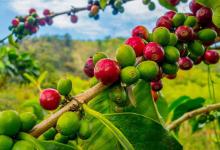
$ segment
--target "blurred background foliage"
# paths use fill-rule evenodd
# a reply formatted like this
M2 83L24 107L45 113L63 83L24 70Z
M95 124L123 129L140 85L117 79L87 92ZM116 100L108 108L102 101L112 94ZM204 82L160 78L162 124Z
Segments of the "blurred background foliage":
M23 54L28 53L33 60L34 64L38 64L40 73L47 71L48 73L42 85L43 88L50 87L56 87L56 82L61 78L65 76L70 78L73 83L73 89L72 94L76 94L81 92L84 90L89 88L90 84L87 78L83 73L83 67L85 62L88 57L93 55L95 52L100 51L104 52L113 59L116 48L126 40L122 38L113 38L107 37L103 40L91 41L86 41L72 40L71 36L67 34L63 36L46 36L29 38L24 40L20 43L20 47L17 51L18 53ZM179 71L176 79L174 80L163 79L164 86L162 93L168 102L171 102L181 96L186 95L192 98L199 97L203 97L206 99L206 103L210 103L208 88L208 80L207 66L202 63L189 71ZM0 110L12 108L17 110L21 109L21 104L27 100L38 100L39 92L35 85L25 82L21 83L19 79L11 78L9 74L0 75ZM184 146L186 150L200 150L214 148L213 142L209 142L213 140L212 134L213 132L208 126L204 129L192 135L191 133L191 129L188 123L184 123L179 132L180 141ZM216 91L216 99L220 102L220 66L219 64L211 66L212 77ZM38 75L31 74L37 78Z

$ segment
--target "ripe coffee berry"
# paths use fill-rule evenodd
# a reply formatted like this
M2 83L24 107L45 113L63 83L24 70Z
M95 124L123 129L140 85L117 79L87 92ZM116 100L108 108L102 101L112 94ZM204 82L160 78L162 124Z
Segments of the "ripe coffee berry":
M44 17L45 16L49 16L51 13L49 9L45 9L43 12Z
M220 57L218 52L215 50L207 50L204 55L204 59L205 63L210 64L214 64L218 63L219 59L219 57Z
M184 42L189 41L193 38L193 32L192 28L191 28L187 26L180 26L176 29L175 33L180 41Z
M173 20L172 19L176 13L175 11L169 11L167 12L163 15L169 18L169 20Z
M157 62L161 62L164 58L164 51L162 47L158 44L155 42L151 42L147 44L144 49L144 56L147 60L151 60Z
M211 9L206 7L204 7L200 8L196 13L196 16L199 22L199 23L203 24L207 24L211 22L212 18L212 10Z
M146 40L148 39L148 30L143 26L136 26L132 31L132 36L134 37L138 37L142 38Z
M32 8L30 10L29 8L29 13L30 15L34 13L36 13L36 9Z
M156 23L156 27L164 27L170 30L172 29L172 22L167 16L163 16L159 18Z
M178 62L179 64L179 68L183 70L188 70L192 68L193 66L193 61L188 57L183 57L181 58L180 58Z
M16 18L14 19L13 19L11 23L13 26L13 27L17 27L18 26L20 21L18 21L20 20Z
M189 4L189 7L192 13L195 15L198 10L202 7L204 7L198 3L196 3L196 0L192 0Z
M154 91L160 91L163 87L161 80L155 82L151 82L151 89Z
M59 105L61 98L61 97L58 91L54 89L48 88L50 89L45 89L41 92L40 97L40 104L44 109L49 110L55 110Z
M94 70L95 77L104 84L106 85L111 84L115 82L119 79L120 75L120 68L117 62L113 60L105 58L100 60L96 63Z
M83 70L85 74L89 77L93 77L94 75L94 69L95 65L94 65L92 57L89 57L86 62L84 66L84 69Z
M145 45L145 44L141 38L137 37L132 37L128 39L125 41L125 44L130 45L132 48L133 46L133 48L135 52L137 57L140 56L144 55L143 54L143 52Z
M70 19L72 23L77 23L78 19L79 18L75 15L71 15Z

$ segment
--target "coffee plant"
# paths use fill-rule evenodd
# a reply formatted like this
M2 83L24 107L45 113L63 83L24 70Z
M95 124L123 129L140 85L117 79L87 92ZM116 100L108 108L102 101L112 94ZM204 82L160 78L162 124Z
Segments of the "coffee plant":
M39 103L34 101L26 101L21 107L24 112L20 113L10 110L5 110L0 113L0 150L56 150L54 149L65 150L91 149L100 150L120 149L133 150L180 150L184 148L177 139L180 126L184 121L188 121L192 128L193 133L210 123L216 124L219 120L220 103L216 103L214 86L210 70L211 65L219 63L219 52L213 47L219 41L220 30L219 15L220 1L202 0L192 0L189 5L191 12L187 13L183 13L175 11L175 6L186 0L159 0L159 3L170 10L158 19L152 32L149 32L147 28L143 26L136 26L131 32L131 36L115 50L115 59L109 58L106 54L99 52L88 58L83 69L84 73L91 79L91 88L78 95L73 96L71 92L74 86L69 78L61 78L57 83L57 88L49 88L43 89L38 83L39 95ZM112 14L123 13L124 9L123 4L132 0L101 0L99 1L89 1L85 8L73 8L68 11L60 13L55 13L46 8L43 13L44 17L39 17L35 9L31 8L27 16L19 16L12 20L12 24L9 28L12 32L9 38L9 43L14 47L19 47L16 41L22 39L26 36L36 33L40 26L49 25L53 24L53 18L59 15L66 14L70 16L71 22L76 23L78 19L76 15L77 11L88 10L90 18L99 19L98 12L108 6L112 6ZM163 84L163 78L174 79L178 76L178 71L182 70L186 71L191 69L202 62L206 64L208 69L208 78L210 97L215 103L207 104L205 99L201 97L193 98L183 95L168 105L160 90L166 88ZM1 47L1 53L5 53L2 57L4 61L8 61L21 70L23 76L35 83L33 76L38 76L38 68L30 58L28 54L17 54L14 50L7 47ZM153 1L147 0L143 0L143 4L148 5L149 9L152 10L156 7ZM215 126L216 138L218 141L219 135ZM5 69L8 74L17 72L10 72ZM16 38L15 42L12 38L12 36ZM40 80L42 81L44 77L42 75Z

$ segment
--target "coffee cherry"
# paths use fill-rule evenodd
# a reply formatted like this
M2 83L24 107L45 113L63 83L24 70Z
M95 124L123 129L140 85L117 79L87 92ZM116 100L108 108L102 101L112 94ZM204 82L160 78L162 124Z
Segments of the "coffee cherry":
M203 59L203 57L201 56L197 56L199 57L195 56L189 55L190 59L192 60L194 65L197 65L201 63Z
M13 145L13 140L9 137L4 135L0 135L0 149L3 150L11 150Z
M115 82L119 79L120 75L120 68L117 62L113 60L105 58L103 59L102 59L96 63L94 71L95 77L104 84L106 85L111 84Z
M159 18L156 23L156 27L164 27L170 30L172 29L172 22L170 18L166 16L163 16Z
M21 125L21 130L25 132L28 132L29 131L36 125L37 121L37 117L35 116L36 115L30 112L25 112L21 114L20 113Z
M61 143L62 143L66 144L68 141L68 136L62 135L61 133L57 133L54 138L54 141Z
M195 15L198 10L203 7L203 6L196 2L196 0L193 0L189 3L189 7L192 13Z
M184 24L185 26L194 27L197 25L198 21L196 17L194 16L187 16L185 22L184 20Z
M44 9L43 14L44 16L48 16L52 14L51 13L49 9Z
M53 20L51 18L47 17L46 20L46 22L48 25L52 25L53 24Z
M84 66L84 69L83 70L85 74L89 77L93 77L94 75L94 66L95 68L93 61L94 60L90 57L89 57L86 62Z
M41 19L39 20L38 21L39 25L44 26L46 25L46 23L45 19Z
M156 7L154 2L151 1L148 5L148 9L151 11L155 10L155 6Z
M98 14L99 10L99 6L95 5L92 5L90 12L92 16L96 16Z
M111 87L109 94L109 96L110 100L111 100L117 104L118 106L122 107L127 105L129 100L128 99L127 93L126 92L124 88L119 85L113 85L115 86Z
M215 116L211 114L209 114L208 117L208 121L210 121L210 122L215 120Z
M198 122L202 124L206 122L207 120L207 115L203 114L204 115L200 115L198 119Z
M147 29L143 26L136 26L132 31L132 36L135 37L139 37L145 39L146 41L148 37L148 33L149 34Z
M168 46L164 47L165 56L165 60L170 63L174 63L178 61L180 57L180 55L179 50L175 47L171 46Z
M101 52L97 52L97 53L93 55L93 63L95 64L100 60L104 58L108 58L107 57L104 53Z
M169 11L167 12L163 15L169 18L169 20L172 20L174 16L176 13L175 11Z
M191 53L196 56L202 56L204 54L205 50L204 46L198 41L195 41L188 43L188 48Z
M177 74L169 74L165 76L167 77L166 78L171 80L176 78L177 76Z
M168 45L173 46L175 46L177 44L178 40L177 36L175 35L177 34L171 33L170 32L170 36Z
M72 23L77 23L78 19L79 18L75 15L71 15L70 19Z
M21 141L17 141L13 146L12 150L36 150L34 145L33 144L29 142L24 140L19 140Z
M159 97L158 93L155 91L151 90L151 94L154 101L154 102L158 102L157 101Z
M167 0L167 2L171 4L173 6L175 6L179 4L180 0Z
M53 128L48 129L47 131L42 134L42 136L43 136L45 140L53 140L57 132L55 128L51 127Z
M163 73L162 68L159 68L159 71L157 75L152 81L155 82L161 80L163 77Z
M66 96L68 96L72 89L72 81L69 79L60 79L57 85L57 89L61 95Z
M19 19L15 18L16 19L13 19L11 23L13 27L17 27L19 24L20 23Z
M173 18L172 21L174 26L177 27L183 25L186 18L184 14L182 13L176 13Z
M14 136L15 135L18 133L21 126L21 121L19 116L18 113L12 110L6 110L1 112L0 113L0 135Z
M137 68L133 66L129 66L124 68L121 70L120 78L121 76L121 81L127 85L130 85L134 83L140 78L140 74Z
M125 42L125 44L129 45L133 48L135 52L137 57L142 56L143 55L143 51L145 46L145 44L141 38L137 37L130 37L132 38L128 38Z
M200 8L196 13L196 16L199 22L199 23L203 24L207 24L212 21L212 10L211 9L206 7L204 7Z
M135 64L136 59L136 55L134 50L131 46L124 44L120 46L116 51L116 58L121 67L131 66Z
M171 74L172 75L177 73L179 68L178 64L176 63L171 63L173 64L167 63L163 63L162 66L163 73L166 73L164 74L170 75Z
M154 91L160 91L163 87L161 80L158 81L149 83L151 84L151 89Z
M183 57L181 58L180 58L178 62L179 64L179 68L183 70L188 70L192 68L193 66L193 61L188 57Z
M50 89L45 89L41 92L40 97L40 104L44 109L49 110L55 110L59 105L61 98L61 97L58 91L54 89L48 88Z
M145 61L141 62L139 65L138 63L137 69L139 70L141 79L143 79L147 81L151 81L156 78L159 72L159 67L156 62L152 61Z
M91 135L92 131L91 130L90 123L86 120L81 120L80 122L79 137L84 140L88 139Z
M66 136L70 136L71 135L76 134L79 129L80 125L80 120L78 114L75 112L64 112L66 113L62 114L60 118L58 119L56 128L57 128L58 131L62 134Z
M31 16L30 15L27 19L27 21L29 25L33 25L35 22L35 18Z
M143 4L145 4L145 5L149 4L150 0L142 0Z
M180 26L176 29L175 33L180 41L184 42L192 40L193 36L193 32L192 28L191 28L187 26Z
M114 5L114 7L118 9L122 7L123 2L120 0L115 0Z
M155 29L153 33L153 41L158 43L159 44L163 46L165 46L169 43L170 33L168 29L164 27L159 27Z
M218 52L215 50L206 50L205 54L204 55L204 59L205 63L210 64L214 64L218 63L219 59L219 57L220 57Z
M155 42L151 42L147 44L144 49L144 55L145 59L150 60L157 62L161 62L164 58L164 50L160 45Z
M211 29L204 29L200 30L197 34L199 39L204 42L212 42L216 39L217 35L216 31Z
M36 13L36 9L35 8L31 8L30 10L29 8L29 13L30 15L34 13Z

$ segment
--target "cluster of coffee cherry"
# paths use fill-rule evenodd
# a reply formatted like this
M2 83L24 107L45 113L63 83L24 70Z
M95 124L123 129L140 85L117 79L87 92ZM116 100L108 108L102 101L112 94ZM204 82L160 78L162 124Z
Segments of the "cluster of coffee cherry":
M24 140L20 140L19 137L19 133L22 132L27 132L31 130L36 124L37 122L37 118L34 113L30 112L24 112L20 114L19 115L16 111L10 110L6 110L1 112L0 113L0 149L3 150L19 150L24 149L33 150L35 149L33 145L29 142Z
M53 127L44 132L38 139L43 140L54 140L54 141L62 143L71 145L77 147L76 139L79 137L80 139L84 140L88 139L91 135L92 132L90 124L86 119L80 119L79 114L76 113L78 112L74 112L68 111L70 112L66 112L60 117L59 118L56 125L56 128Z
M122 85L129 86L135 83L140 79L144 80L151 83L153 95L157 92L161 90L163 86L161 80L164 77L171 79L175 78L179 69L184 70L189 70L195 65L200 64L202 61L209 65L218 63L219 59L219 53L215 50L209 48L210 45L214 43L217 36L218 36L219 30L212 22L212 11L210 8L204 7L198 4L193 0L190 4L190 9L193 13L178 13L173 11L169 11L163 16L158 19L156 25L151 34L144 26L137 26L132 31L132 37L128 38L116 51L116 60L111 59L102 53L96 53L93 57L89 57L84 67L84 72L89 78L94 76L105 85L109 85L120 80ZM142 61L137 62L138 58L142 58Z

